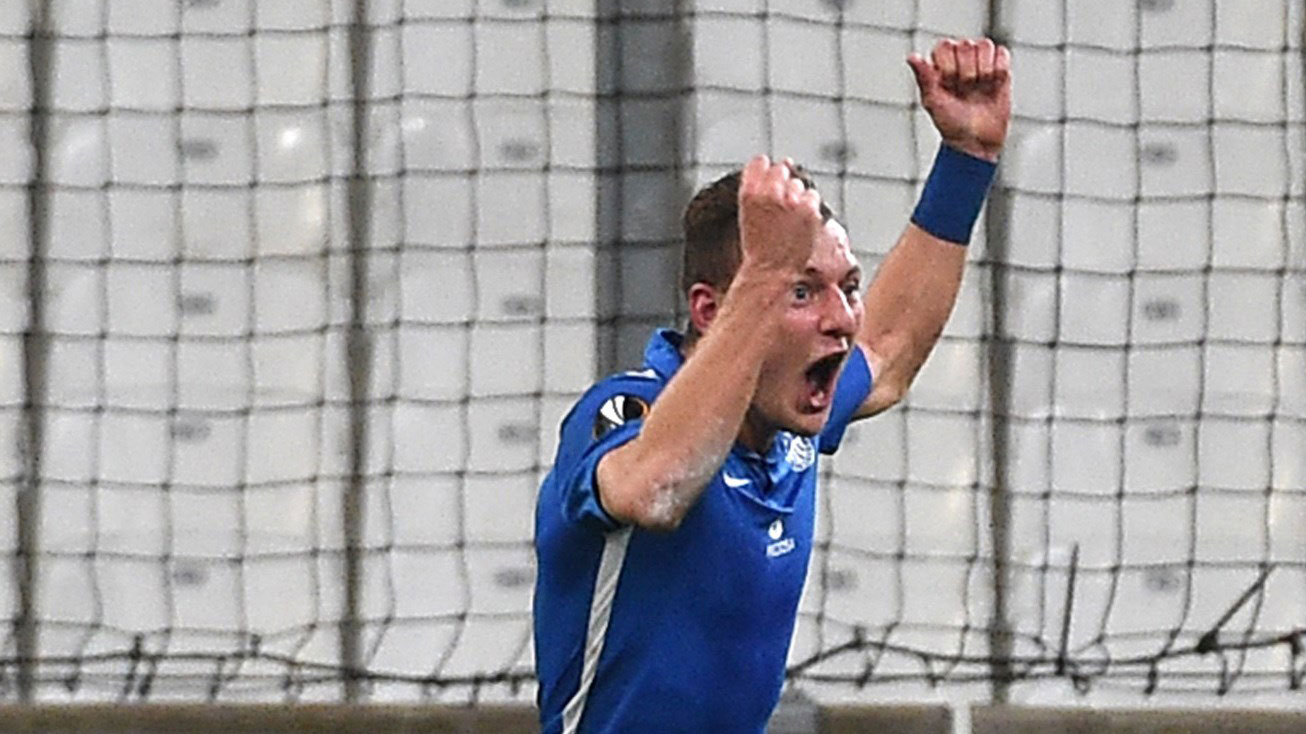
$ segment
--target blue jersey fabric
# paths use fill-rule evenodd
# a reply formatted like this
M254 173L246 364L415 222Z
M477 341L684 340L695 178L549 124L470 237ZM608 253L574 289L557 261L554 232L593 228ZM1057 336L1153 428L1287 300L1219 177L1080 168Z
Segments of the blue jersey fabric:
M599 458L638 435L644 413L682 363L679 333L664 329L654 334L645 350L645 370L608 377L585 393L563 421L555 466L541 486L536 513L537 577L534 600L535 644L542 734L672 732L762 732L779 698L798 605L811 552L818 452L832 454L871 387L871 374L861 350L855 348L838 381L830 416L821 434L810 438L779 432L764 456L737 444L675 532L655 533L620 525L601 507L594 484Z

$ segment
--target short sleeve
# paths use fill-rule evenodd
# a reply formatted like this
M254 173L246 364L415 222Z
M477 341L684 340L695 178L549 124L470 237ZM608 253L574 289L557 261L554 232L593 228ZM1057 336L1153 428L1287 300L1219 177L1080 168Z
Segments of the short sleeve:
M569 522L587 525L604 532L619 528L621 524L603 508L599 498L596 474L599 462L607 453L629 442L637 436L642 425L642 420L623 424L592 440L566 470L559 475L563 516Z
M555 465L549 479L555 487L548 497L558 504L564 521L588 526L605 533L622 525L603 508L599 498L596 475L599 462L609 452L627 443L638 435L650 405L661 385L651 380L624 379L601 383L584 396L564 421Z
M873 380L869 365L862 348L855 346L838 380L829 417L819 437L819 445L821 453L832 454L838 449L847 428L871 391Z

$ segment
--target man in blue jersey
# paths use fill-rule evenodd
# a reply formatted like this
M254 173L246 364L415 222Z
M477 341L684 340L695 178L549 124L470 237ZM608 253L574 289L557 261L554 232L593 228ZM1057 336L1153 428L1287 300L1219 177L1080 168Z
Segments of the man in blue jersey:
M762 732L778 700L812 543L817 455L834 453L849 422L881 412L901 399L943 329L961 283L965 249L1007 134L1010 111L1010 56L1006 49L986 40L939 41L929 58L909 57L923 101L944 141L911 220L862 299L861 273L844 230L791 160L775 163L763 156L698 193L685 212L684 284L690 318L685 334L658 330L649 341L642 369L607 378L585 393L563 422L556 464L540 490L536 523L538 574L533 608L542 732Z

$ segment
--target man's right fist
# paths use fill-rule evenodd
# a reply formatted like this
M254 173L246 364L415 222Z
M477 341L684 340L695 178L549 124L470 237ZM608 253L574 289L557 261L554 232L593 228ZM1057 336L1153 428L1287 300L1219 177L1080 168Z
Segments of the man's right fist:
M816 191L808 188L795 173L795 165L791 159L773 163L766 155L758 155L743 169L739 195L739 228L744 263L789 273L799 273L804 270L811 253L813 242L823 225L820 197Z

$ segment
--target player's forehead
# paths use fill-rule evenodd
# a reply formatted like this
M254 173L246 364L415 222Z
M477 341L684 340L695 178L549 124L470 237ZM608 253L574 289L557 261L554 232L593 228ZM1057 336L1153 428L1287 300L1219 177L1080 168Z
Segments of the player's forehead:
M812 253L808 261L808 268L824 277L835 280L841 280L852 271L860 272L858 262L852 250L846 229L836 220L831 218L825 224L813 243Z

